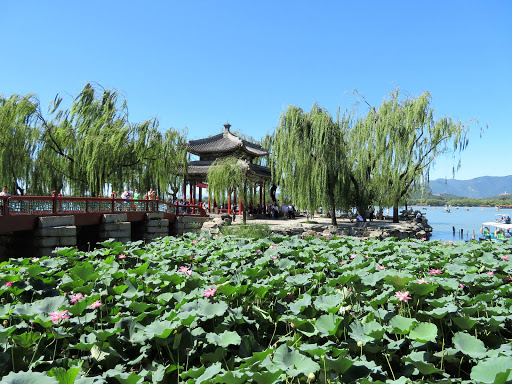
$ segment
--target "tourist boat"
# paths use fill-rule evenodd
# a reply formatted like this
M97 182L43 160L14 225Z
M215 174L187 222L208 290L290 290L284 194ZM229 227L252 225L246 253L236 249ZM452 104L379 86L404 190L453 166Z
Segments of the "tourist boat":
M444 209L446 213L451 213L451 210L449 206L447 204Z
M482 235L481 240L485 240L502 241L511 236L512 229L512 225L510 215L497 214L495 217L495 221L491 222L483 222L482 226L480 231Z

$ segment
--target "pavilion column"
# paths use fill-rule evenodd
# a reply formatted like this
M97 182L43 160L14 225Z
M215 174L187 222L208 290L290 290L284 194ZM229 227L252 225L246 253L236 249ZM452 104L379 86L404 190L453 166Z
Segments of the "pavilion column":
M262 213L263 208L262 193L262 183L260 183L259 186L259 202L260 212L258 213Z
M266 184L267 183L263 182L263 202L262 202L265 207L265 214L266 212L266 188L265 190L266 186Z
M210 197L209 195L208 197L208 212L210 213L211 212Z
M184 179L183 186L183 201L186 201L186 191L187 181L188 180Z
M228 197L228 205L227 212L230 216L231 212L231 192L230 190Z
M191 180L189 186L190 184L189 190L190 194L189 199L189 204L192 204L193 202L193 183Z
M236 200L237 202L236 195L236 188L234 188L233 191L233 202L236 207ZM236 214L236 208L234 210L235 212L234 213Z
M199 204L203 203L202 202L202 187L199 187Z

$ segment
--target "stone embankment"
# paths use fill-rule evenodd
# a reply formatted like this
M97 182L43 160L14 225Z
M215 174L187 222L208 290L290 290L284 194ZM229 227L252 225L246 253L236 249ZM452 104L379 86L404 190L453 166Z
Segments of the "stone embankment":
M333 226L330 219L324 217L314 218L311 222L306 222L305 218L287 219L282 218L273 220L269 219L254 219L246 221L249 224L265 223L269 225L273 234L279 234L287 236L298 236L302 237L321 236L352 236L364 239L372 238L381 239L392 237L400 239L414 238L419 239L431 237L432 228L428 224L427 218L423 217L421 223L414 220L407 220L403 218L399 223L393 223L389 220L375 220L371 222L358 223L350 221L346 219L337 219L338 225ZM215 236L219 235L222 225L232 225L231 217L224 215L212 218L203 224L202 231L207 232Z

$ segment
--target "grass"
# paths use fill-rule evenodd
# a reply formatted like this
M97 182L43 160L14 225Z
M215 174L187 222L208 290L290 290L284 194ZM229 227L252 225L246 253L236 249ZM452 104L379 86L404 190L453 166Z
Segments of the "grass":
M238 224L226 226L223 226L221 230L222 235L225 236L231 235L242 238L260 239L265 238L269 238L271 234L271 230L269 225L265 223L260 224Z

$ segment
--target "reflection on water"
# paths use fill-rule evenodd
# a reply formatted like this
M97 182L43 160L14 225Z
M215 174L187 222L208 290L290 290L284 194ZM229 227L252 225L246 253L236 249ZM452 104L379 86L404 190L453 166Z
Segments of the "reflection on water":
M490 221L494 221L497 214L512 214L512 210L508 209L504 209L499 212L493 207L487 207L483 208L477 207L451 207L451 212L447 213L444 207L432 207L414 206L412 210L419 210L424 213L429 223L433 228L431 240L459 241L472 239L474 230L477 240L480 235L480 229L483 222ZM455 227L455 233L452 231ZM461 230L463 231L461 237Z

